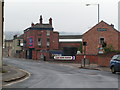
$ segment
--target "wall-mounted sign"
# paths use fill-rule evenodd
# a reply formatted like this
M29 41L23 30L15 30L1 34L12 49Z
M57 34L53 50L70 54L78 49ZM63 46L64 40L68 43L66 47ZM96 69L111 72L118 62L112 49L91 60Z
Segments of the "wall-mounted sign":
M54 59L59 60L75 60L75 56L54 56Z
M32 36L31 35L28 39L29 44L29 48L34 48L34 37Z
M97 31L107 31L107 29L105 28L98 28Z

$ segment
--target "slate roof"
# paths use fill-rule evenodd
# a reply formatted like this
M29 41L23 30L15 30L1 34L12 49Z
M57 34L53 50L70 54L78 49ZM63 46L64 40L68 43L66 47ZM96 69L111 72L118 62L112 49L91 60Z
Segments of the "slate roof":
M82 37L82 35L61 35L60 34L59 39L81 39Z
M51 30L55 29L51 26L53 25L47 24L40 24L39 23L35 24L35 25L30 27L23 31L34 30Z
M35 24L35 25L31 27L35 28L53 28L52 25L48 24Z

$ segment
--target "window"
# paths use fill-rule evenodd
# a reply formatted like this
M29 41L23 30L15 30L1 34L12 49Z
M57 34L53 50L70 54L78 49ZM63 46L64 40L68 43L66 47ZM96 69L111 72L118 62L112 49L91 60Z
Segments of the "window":
M118 55L117 60L120 60L120 56L119 57Z
M19 54L21 51L22 50L16 50L16 54Z
M47 47L51 46L50 45L50 40L51 39L47 38Z
M20 40L18 40L18 42L17 46L20 46Z
M47 36L50 36L50 31L47 31Z
M114 59L119 60L120 60L120 56L119 55L115 55L111 58L114 60Z
M40 38L38 38L38 45L40 49L42 45L42 39Z
M42 34L38 34L38 36L42 36Z
M104 38L100 38L100 44L103 44L104 42Z

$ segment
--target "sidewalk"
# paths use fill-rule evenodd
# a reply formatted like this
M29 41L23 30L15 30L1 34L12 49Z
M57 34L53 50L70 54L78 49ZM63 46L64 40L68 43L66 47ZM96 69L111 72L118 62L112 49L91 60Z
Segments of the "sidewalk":
M2 84L3 86L12 82L14 82L21 79L25 78L28 74L24 71L12 66L8 65L3 65L3 70L6 72L2 74Z

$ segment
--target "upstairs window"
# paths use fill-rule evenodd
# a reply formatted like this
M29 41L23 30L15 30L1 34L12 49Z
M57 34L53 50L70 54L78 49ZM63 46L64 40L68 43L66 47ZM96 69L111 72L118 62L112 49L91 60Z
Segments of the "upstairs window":
M42 39L40 38L38 38L38 45L40 49L42 45Z
M104 42L104 38L102 38L104 37L100 38L100 44L103 44Z
M18 42L17 46L20 46L20 41L22 40L18 40Z
M49 36L50 36L50 30L49 32L48 30L46 35Z
M50 40L51 39L47 38L47 47L51 46L50 45Z

